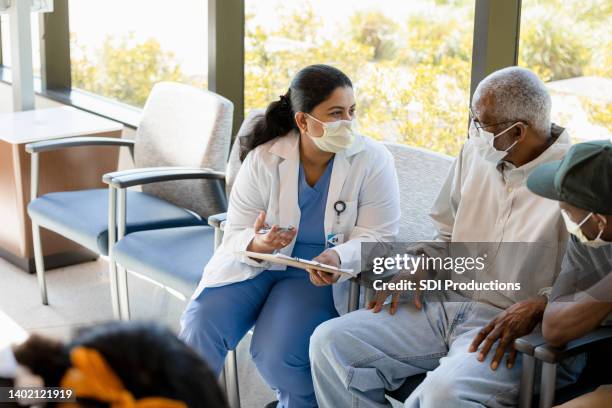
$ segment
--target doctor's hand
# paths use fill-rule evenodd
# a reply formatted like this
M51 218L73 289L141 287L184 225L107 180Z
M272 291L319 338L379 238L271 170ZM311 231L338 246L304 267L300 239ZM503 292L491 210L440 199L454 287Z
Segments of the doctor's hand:
M271 228L269 232L262 234L256 234L249 245L247 249L249 251L263 253L271 253L276 250L281 249L289 245L295 237L297 232L296 228L292 227L287 231L279 229L279 226L275 224ZM267 214L261 210L254 224L254 229L256 233L266 226L265 219Z
M315 269L307 269L308 274L309 272L311 282L317 286L323 286L330 285L334 283L338 280L340 276L339 274L331 273ZM332 266L339 268L341 263L339 256L336 252L330 249L328 249L313 259L313 261Z
M386 289L384 290L377 290L373 298L367 305L367 309L372 309L373 313L377 313L380 312L385 303L386 299L391 296L389 311L391 315L395 314L399 305L400 296L409 290L392 290ZM407 283L412 281L415 288L413 292L414 297L413 300L415 307L418 309L422 309L421 292L419 288L419 283L424 277L425 273L420 269L413 274L409 271L402 271L393 276L389 283L397 284L403 282Z
M484 361L487 355L495 342L499 341L498 345L491 363L491 369L496 371L506 351L509 352L506 364L507 368L512 368L515 361L517 352L513 345L515 340L530 333L541 320L548 300L542 296L538 297L519 302L514 304L500 313L488 324L479 331L469 348L469 352L476 352L482 343L482 347L477 357L478 361Z

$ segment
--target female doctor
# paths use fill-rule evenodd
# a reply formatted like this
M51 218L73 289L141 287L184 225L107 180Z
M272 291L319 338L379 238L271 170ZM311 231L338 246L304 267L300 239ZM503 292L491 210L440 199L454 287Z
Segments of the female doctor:
M263 253L277 253L309 259L344 268L360 269L360 242L392 240L397 232L400 215L398 183L392 156L382 144L355 133L355 97L350 79L338 69L325 65L312 65L301 70L294 78L287 93L269 105L264 115L252 128L242 145L241 157L243 161L231 193L223 242L205 268L201 282L181 319L181 338L198 351L216 373L220 373L227 350L235 348L246 332L255 325L250 351L257 368L270 387L276 391L279 402L270 403L270 407L316 407L308 354L310 336L318 325L347 310L348 282L337 275L317 270L304 270L256 260L239 254L245 250Z

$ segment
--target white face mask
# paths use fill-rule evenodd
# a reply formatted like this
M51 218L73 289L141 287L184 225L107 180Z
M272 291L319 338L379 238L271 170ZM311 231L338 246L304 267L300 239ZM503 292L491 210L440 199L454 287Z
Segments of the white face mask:
M602 234L604 229L602 228L597 236L594 240L589 240L584 234L581 229L581 227L593 214L592 212L587 215L580 223L576 223L571 219L566 211L562 209L561 213L566 225L566 227L569 233L574 235L578 238L580 242L587 246L593 247L597 248L610 243L600 238Z
M332 153L336 153L349 147L354 142L356 129L356 120L341 120L330 122L323 122L306 113L307 116L323 125L323 134L319 137L310 137L313 142L320 150Z
M470 124L469 133L469 137L475 139L479 144L480 142L482 148L479 150L483 158L491 163L496 164L505 158L510 150L518 143L518 140L514 142L511 146L504 150L497 150L494 146L494 140L522 122L517 122L496 135L481 128L476 126L473 119Z

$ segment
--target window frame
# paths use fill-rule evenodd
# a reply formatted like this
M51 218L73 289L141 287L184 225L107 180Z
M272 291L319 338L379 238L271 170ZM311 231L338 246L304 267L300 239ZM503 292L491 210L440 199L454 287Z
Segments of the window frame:
M136 128L142 110L102 96L71 88L71 76L69 30L69 0L54 0L54 13L41 14L41 77L34 81L36 93L47 98L116 120L131 128ZM235 134L243 120L244 112L244 47L245 25L245 0L208 0L208 82L210 90L226 97L234 103L233 129ZM475 9L470 94L470 100L479 82L491 72L508 66L517 65L520 33L521 0L475 0ZM2 55L0 42L0 82L10 83L10 68L2 66Z

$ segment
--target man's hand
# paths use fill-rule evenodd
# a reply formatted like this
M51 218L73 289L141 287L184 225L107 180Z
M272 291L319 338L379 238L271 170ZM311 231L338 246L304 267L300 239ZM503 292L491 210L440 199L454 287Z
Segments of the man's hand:
M392 315L396 313L398 307L401 294L405 292L405 290L378 290L375 294L373 300L368 303L367 308L372 309L373 313L378 313L382 308L387 298L391 296L391 300L389 312ZM423 278L425 272L419 270L413 274L408 271L403 271L393 276L389 283L393 283L396 284L400 282L416 282L416 289L414 292L414 304L417 309L421 309L422 305L421 298L421 293L419 287L419 283Z
M330 273L323 271L309 268L307 271L310 275L310 279L313 284L317 286L323 286L330 285L334 283L339 279L340 275L335 273ZM313 261L332 266L339 268L341 263L338 253L330 249L328 249L313 259Z
M499 314L477 334L469 348L469 352L476 352L479 346L483 343L482 348L477 357L479 361L484 361L494 343L498 340L500 340L491 364L491 369L496 370L500 363L507 348L510 348L506 366L511 369L515 361L517 352L513 346L514 340L530 333L534 328L542 319L543 313L547 303L547 299L542 296L537 296L539 297L516 303Z

